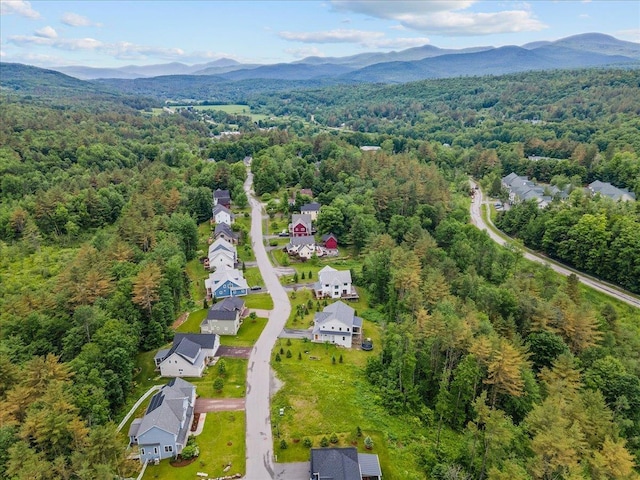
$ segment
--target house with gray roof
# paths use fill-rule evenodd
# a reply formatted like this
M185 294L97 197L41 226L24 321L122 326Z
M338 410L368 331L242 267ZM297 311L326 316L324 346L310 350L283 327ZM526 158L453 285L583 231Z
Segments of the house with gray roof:
M602 182L597 180L588 185L588 188L592 195L600 194L601 195L609 198L615 201L635 201L636 197L635 193L623 188L618 188L607 182Z
M237 261L237 250L234 245L221 237L215 240L208 248L208 268L212 270L216 269L217 270L230 269L234 268Z
M300 208L301 214L309 215L312 221L316 221L321 207L320 203L315 202L311 202L311 203L303 205Z
M135 419L132 423L128 433L130 445L138 445L139 449L141 462L160 460L177 456L186 444L191 425L193 421L196 394L194 385L179 378L174 378L165 385L152 397L143 417Z
M310 480L382 480L382 474L377 454L360 454L355 447L347 447L345 448L311 448L310 473Z
M228 208L221 204L217 204L219 205L214 206L212 211L212 215L213 219L216 224L224 223L230 226L235 220L235 215Z
M239 297L229 297L212 305L207 312L207 317L201 322L200 329L201 333L214 333L220 335L236 335L239 329L247 310L245 306L245 302Z
M360 298L352 283L351 274L349 270L341 271L335 269L329 266L326 266L318 272L318 280L313 287L316 298L332 298L355 299Z
M239 240L239 235L231 229L229 225L225 223L219 223L215 225L214 234L214 240L222 239L232 244L233 245L237 245Z
M316 242L314 236L310 235L304 236L295 236L290 238L289 244L286 245L285 250L289 255L294 255L306 260L311 258L316 251Z
M516 203L534 200L538 204L538 208L543 208L550 204L556 197L561 198L566 197L566 192L560 190L556 187L552 186L541 186L530 180L525 176L519 176L513 172L502 178L502 184L509 192L509 203Z
M310 215L306 214L292 214L292 221L289 225L289 232L291 237L308 236L313 235L312 228L312 220Z
M218 188L214 191L213 196L213 202L214 206L221 204L227 208L231 208L231 199L229 190L223 190Z
M194 334L176 333L174 339L172 347L168 349L162 349L155 355L154 360L156 367L160 369L161 376L166 377L201 377L205 368L216 354L220 344L218 335L212 334Z
M342 346L349 348L355 343L360 343L362 336L362 328L363 322L362 318L355 316L355 312L353 308L347 305L343 301L338 301L324 308L322 312L316 313L314 317L314 324L312 332L312 342L321 343L325 342Z

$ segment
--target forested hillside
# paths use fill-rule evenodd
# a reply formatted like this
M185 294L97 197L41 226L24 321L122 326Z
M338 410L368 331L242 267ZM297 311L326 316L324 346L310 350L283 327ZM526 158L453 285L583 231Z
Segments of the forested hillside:
M107 112L104 104L64 100L64 105L26 99L16 101L3 98L0 102L0 279L0 478L113 478L113 472L126 472L121 439L116 438L113 421L131 389L136 353L165 344L176 316L190 305L184 265L196 255L197 222L210 218L212 189L219 187L241 192L245 171L243 165L211 164L201 160L208 157L207 131L201 124L176 116L146 118L116 101Z

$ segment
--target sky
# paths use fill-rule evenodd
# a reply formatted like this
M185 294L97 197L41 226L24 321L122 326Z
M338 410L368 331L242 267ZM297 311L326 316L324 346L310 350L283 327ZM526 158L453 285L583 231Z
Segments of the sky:
M0 60L47 67L73 65L112 67L179 62L191 65L228 57L243 63L269 64L294 61L309 56L344 56L367 52L386 52L429 44L443 48L516 45L542 40L555 40L580 33L597 32L640 43L640 2L631 0L534 0L530 1L440 0L405 1L401 0L294 0L224 1L155 0L113 1L89 0L62 1L50 0L0 0Z

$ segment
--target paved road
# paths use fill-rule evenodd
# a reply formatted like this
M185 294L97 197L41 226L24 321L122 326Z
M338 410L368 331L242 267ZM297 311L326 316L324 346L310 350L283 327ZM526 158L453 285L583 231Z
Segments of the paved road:
M558 273L567 276L573 273L578 277L581 282L590 287L623 302L635 307L640 308L640 299L637 298L606 283L597 280L591 277L579 272L555 263L551 263L548 258L528 252L524 252L523 255L526 259L547 265ZM471 210L471 220L473 224L481 230L485 230L490 237L496 242L503 246L509 242L493 231L486 223L482 217L481 212L481 205L487 203L483 198L482 190L476 190L475 198L472 199ZM471 182L473 188L477 185L473 182Z
M248 366L245 404L246 420L246 480L263 480L275 478L277 474L275 469L272 432L270 418L270 356L272 349L290 314L291 306L286 292L280 284L266 253L262 233L262 206L251 194L253 175L249 172L244 187L252 208L251 237L257 264L266 286L274 301L274 307L267 324L251 353Z

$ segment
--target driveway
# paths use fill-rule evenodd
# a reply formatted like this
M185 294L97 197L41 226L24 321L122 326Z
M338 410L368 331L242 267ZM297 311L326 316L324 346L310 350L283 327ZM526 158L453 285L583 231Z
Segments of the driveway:
M219 412L226 411L240 411L245 409L245 398L197 398L196 400L194 409L195 413Z
M310 462L296 462L292 463L282 463L276 464L275 471L275 475L274 479L279 480L308 480L310 477Z
M216 352L216 356L222 357L233 358L244 358L249 359L252 347L242 347L224 346L220 346Z
M278 338L285 338L302 339L306 338L311 340L312 334L312 329L290 329L284 328L280 334Z

